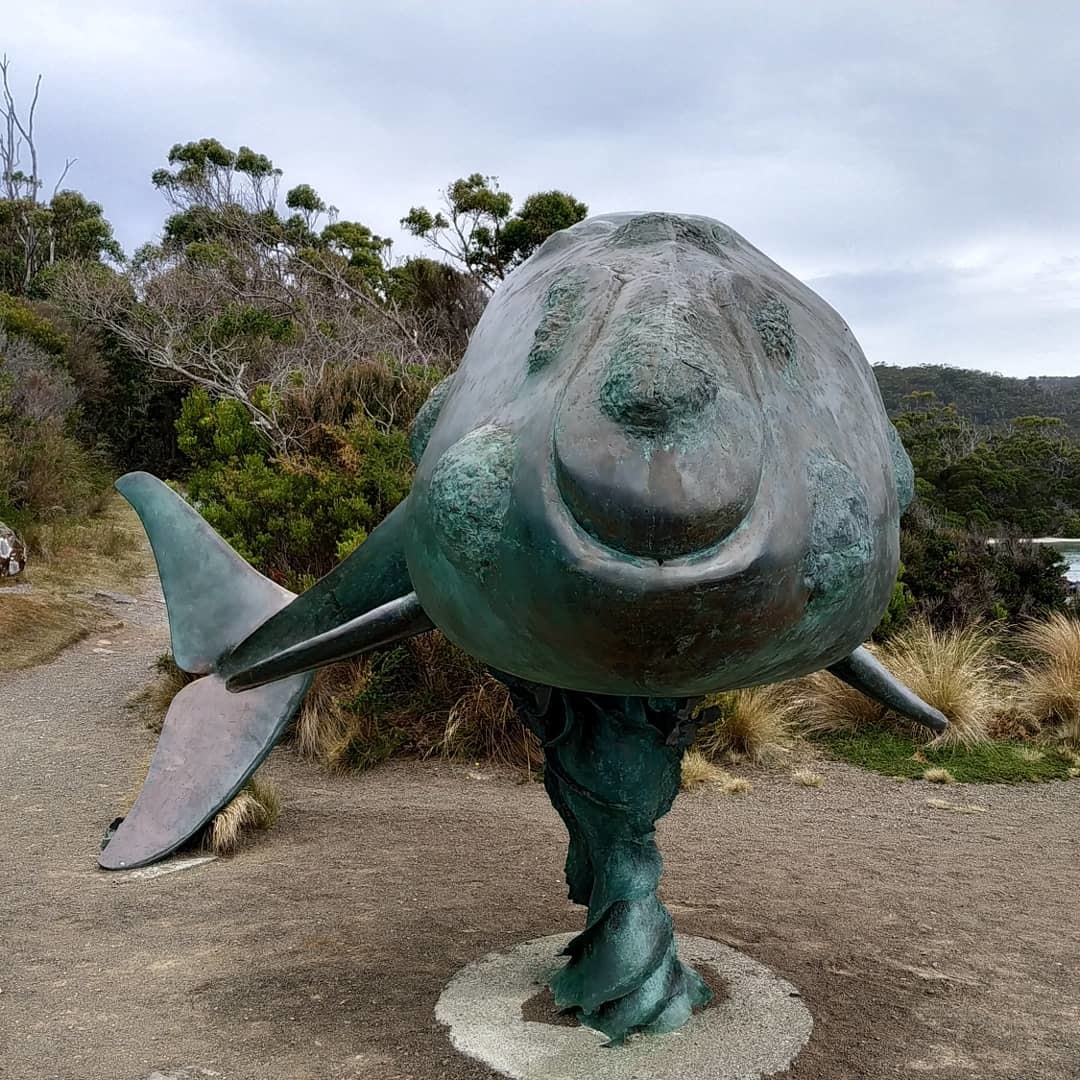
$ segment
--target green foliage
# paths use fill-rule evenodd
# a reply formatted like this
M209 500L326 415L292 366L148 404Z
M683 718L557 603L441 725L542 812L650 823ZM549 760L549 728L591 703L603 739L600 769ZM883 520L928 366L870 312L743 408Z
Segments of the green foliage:
M1038 748L1016 741L983 742L968 746L938 746L916 743L911 737L888 728L869 728L861 730L822 734L815 737L832 755L851 764L890 776L918 779L931 767L945 768L959 783L1006 783L1035 782L1069 779L1073 760L1064 752L1055 747Z
M104 259L121 262L124 254L113 236L111 225L104 219L102 207L76 191L64 190L56 193L48 203L37 202L36 198L0 199L0 290L17 295L42 295L40 277L50 267L66 261L98 261Z
M898 568L897 576L886 612L874 633L875 638L886 637L903 626L914 613L916 609L915 597L905 579L905 567L902 561Z
M444 192L445 213L414 206L401 220L401 225L413 235L427 240L434 248L453 260L489 290L511 270L530 256L548 236L583 219L587 215L588 206L568 194L555 190L531 194L512 217L513 201L510 194L500 190L496 177L473 173L467 177L456 179Z
M17 297L0 292L0 329L12 335L16 335L29 341L46 353L56 356L62 355L67 347L67 339L52 323L41 315L26 301Z
M917 602L917 608L938 626L963 625L981 619L1018 621L1045 611L1064 609L1067 597L1062 585L1064 560L1054 549L1007 538L996 544L988 544L985 535L942 523L933 515L920 510L907 516L900 536L904 569L903 582Z
M64 365L64 356L50 350L66 340L45 318L19 301L4 298L8 303L0 309L0 519L21 530L30 525L85 514L95 508L108 481L101 462L72 436L78 413L79 392Z
M405 431L382 428L364 414L355 414L345 426L323 426L300 457L273 457L243 406L232 400L213 401L205 391L196 388L186 399L177 425L179 446L193 466L188 482L189 493L202 514L244 557L276 580L293 584L320 576L366 537L368 532L406 495L412 474Z

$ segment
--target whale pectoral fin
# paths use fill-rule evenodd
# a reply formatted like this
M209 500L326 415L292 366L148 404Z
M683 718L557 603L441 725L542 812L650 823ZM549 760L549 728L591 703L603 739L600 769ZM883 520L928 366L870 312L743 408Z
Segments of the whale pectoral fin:
M944 732L949 726L948 720L943 714L926 703L888 671L865 647L859 647L851 655L827 669L834 675L857 690L890 709L938 733Z
M219 668L227 677L262 663L272 657L334 630L413 591L404 555L404 537L408 508L407 499L393 510L371 533L358 548L314 585L255 629L222 660Z
M241 694L229 693L220 675L212 674L187 685L172 701L146 778L138 798L99 856L99 864L106 869L134 869L167 856L203 828L236 794L273 747L308 689L311 676L298 676Z

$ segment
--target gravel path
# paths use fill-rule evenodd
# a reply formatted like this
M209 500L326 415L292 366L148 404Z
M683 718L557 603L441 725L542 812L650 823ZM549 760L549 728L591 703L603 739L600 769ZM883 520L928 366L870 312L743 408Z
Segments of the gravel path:
M144 765L154 741L122 706L166 645L163 607L152 599L114 608L125 627L72 649L48 666L4 678L0 686L0 1076L7 1080L127 1080L220 1076L228 1080L479 1080L492 1074L456 1055L432 1013L443 986L468 960L528 938L580 928L582 914L566 903L561 875L565 836L539 785L465 767L401 762L359 778L329 777L279 749L268 764L287 801L279 826L235 857L149 880L98 872L93 860L101 832ZM1077 1080L1080 1069L1080 782L1013 788L903 785L826 762L822 789L802 789L781 774L760 775L747 796L685 795L659 831L667 862L664 892L681 932L732 943L800 987L817 1023L810 1044L787 1076L806 1080L911 1076ZM986 810L962 815L926 805L934 796Z

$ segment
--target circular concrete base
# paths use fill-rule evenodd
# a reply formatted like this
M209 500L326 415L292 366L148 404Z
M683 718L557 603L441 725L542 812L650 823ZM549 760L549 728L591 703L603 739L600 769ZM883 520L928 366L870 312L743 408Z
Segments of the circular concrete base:
M436 1005L436 1019L448 1026L454 1048L513 1080L682 1080L752 1080L786 1069L808 1041L814 1021L795 988L765 967L729 947L707 939L678 936L678 950L685 964L711 969L727 983L728 998L698 1012L677 1032L660 1036L635 1036L619 1047L607 1047L604 1035L579 1025L563 1026L525 1021L521 1008L545 987L552 973L566 961L558 955L574 935L558 935L523 943L504 953L493 953L466 967L451 980Z

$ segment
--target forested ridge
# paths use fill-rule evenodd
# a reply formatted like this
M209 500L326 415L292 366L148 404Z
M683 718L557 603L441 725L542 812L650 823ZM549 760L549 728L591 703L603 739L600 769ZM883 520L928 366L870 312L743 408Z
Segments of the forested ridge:
M1018 417L1036 415L1060 419L1073 434L1080 435L1080 376L1031 376L1024 378L1007 377L999 374L940 365L897 366L877 364L874 370L887 411L893 416L912 407L909 397L914 393L932 393L941 405L954 406L959 414L978 426L999 427ZM1080 372L1080 350L1076 366Z

